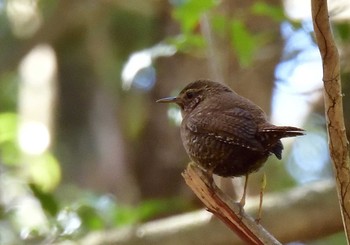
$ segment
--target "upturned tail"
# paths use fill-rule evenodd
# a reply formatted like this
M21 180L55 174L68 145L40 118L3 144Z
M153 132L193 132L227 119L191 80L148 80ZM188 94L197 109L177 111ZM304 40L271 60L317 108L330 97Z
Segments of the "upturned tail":
M286 126L279 126L269 125L271 126L263 127L260 131L259 129L260 136L263 141L268 142L268 143L267 147L270 148L270 152L274 154L279 159L283 158L282 157L283 143L279 140L282 138L290 137L301 136L305 134L305 130L296 127Z
M260 133L269 135L269 137L277 138L281 139L282 138L289 137L293 137L298 136L305 135L305 131L302 129L296 127L288 126L276 126L272 125L270 126L264 127L260 130L259 131Z

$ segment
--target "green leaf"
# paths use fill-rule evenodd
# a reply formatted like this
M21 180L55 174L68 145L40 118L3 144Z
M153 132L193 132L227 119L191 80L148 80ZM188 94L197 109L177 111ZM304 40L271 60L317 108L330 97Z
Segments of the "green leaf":
M262 1L258 1L254 3L251 8L252 13L257 15L270 17L272 19L275 21L280 22L286 18L284 14L283 8L279 6L274 6L269 4Z
M229 21L227 17L219 14L216 14L212 16L211 19L213 29L219 33L220 34L224 34L227 30Z
M9 113L1 113L0 116L0 141L1 153L4 164L11 165L21 164L20 163L20 153L17 142L17 128L18 130L17 115L14 113L7 112Z
M189 51L193 52L193 49L196 48L203 48L205 45L205 41L203 37L201 35L197 34L193 34L189 33L190 34L183 34L171 39L168 39L168 42L173 45L176 46L177 49L182 51L184 52Z
M138 212L137 212L136 208L129 207L125 206L118 206L115 215L115 223L117 226L121 226L131 224L133 224L139 221L140 221L140 217Z
M193 32L198 25L201 17L204 12L207 11L213 7L219 2L215 0L187 0L185 3L175 8L174 13L173 11L173 16L180 24L182 32L187 33Z
M95 207L87 205L83 205L78 208L77 212L82 221L82 225L85 229L90 230L99 230L105 227L105 223L103 219L103 218L95 208Z
M349 41L350 39L350 27L349 23L345 22L343 23L336 23L333 25L336 31L337 36L343 41Z
M249 66L252 62L253 56L258 46L258 42L256 40L255 36L251 33L250 33L245 25L241 20L235 19L231 22L231 43L233 47L236 52L239 62L241 66L245 67Z
M59 208L58 202L57 201L52 194L44 192L34 184L29 184L29 186L33 193L36 198L37 198L41 205L44 210L53 217L57 215Z
M42 191L48 192L52 191L56 188L59 183L61 179L61 169L58 161L53 155L49 153L45 153L45 154L38 156L27 157L28 165L26 169L28 176L31 182L35 183L37 187L41 188Z
M157 215L164 213L173 209L175 205L173 205L174 203L170 200L150 200L142 203L138 209L140 216L140 217L142 220L146 220L151 218Z
M1 144L5 142L15 142L17 133L17 115L14 113L1 113L0 116L0 144Z
M160 215L172 212L178 211L182 211L188 209L188 204L183 201L183 199L171 198L172 199L158 200L150 200L142 202L139 206L135 207L125 206L118 206L116 214L116 225L119 226L130 224L133 224L138 222L145 221Z

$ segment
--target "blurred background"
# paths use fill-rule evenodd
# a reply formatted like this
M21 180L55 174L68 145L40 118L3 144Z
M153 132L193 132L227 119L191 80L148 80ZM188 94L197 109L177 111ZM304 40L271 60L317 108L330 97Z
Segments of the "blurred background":
M322 66L317 46L314 39L309 1L277 0L240 1L222 0L40 0L0 0L0 244L48 244L59 241L75 241L94 231L112 229L200 209L202 205L186 185L181 175L189 160L182 146L179 131L181 119L178 108L154 103L157 99L176 94L189 82L202 78L210 79L227 84L236 91L261 106L274 124L302 127L307 130L307 135L293 140L284 140L285 148L283 161L271 157L263 169L250 177L248 195L259 195L262 172L267 174L267 192L285 191L295 186L307 185L312 182L333 178L327 144L322 93ZM338 0L329 5L333 30L341 56L343 90L345 95L350 93L350 2ZM329 238L322 238L309 244L345 244L344 235L340 233ZM224 180L234 198L241 193L240 178L233 180ZM344 95L345 120L350 136L350 98Z

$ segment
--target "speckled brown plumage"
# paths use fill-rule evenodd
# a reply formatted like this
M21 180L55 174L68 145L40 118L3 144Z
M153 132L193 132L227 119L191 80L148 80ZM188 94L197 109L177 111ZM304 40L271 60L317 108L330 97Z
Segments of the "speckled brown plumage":
M192 160L202 168L207 171L225 177L229 177L246 175L259 169L272 153L281 160L283 147L280 138L304 135L303 130L299 128L287 126L275 126L268 122L265 113L259 107L249 100L239 95L226 86L222 84L207 80L199 80L187 85L180 93L177 97L164 98L157 101L158 102L168 103L173 102L180 106L183 118L181 126L181 137L186 151Z

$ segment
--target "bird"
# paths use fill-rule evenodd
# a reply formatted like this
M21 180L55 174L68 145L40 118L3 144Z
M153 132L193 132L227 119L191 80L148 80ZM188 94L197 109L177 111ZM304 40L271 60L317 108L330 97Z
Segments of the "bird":
M280 138L299 136L304 135L304 130L296 127L288 126L276 126L269 122L265 113L260 107L248 99L240 95L224 84L209 80L201 79L190 83L175 97L168 97L157 100L156 103L176 103L181 109L182 120L180 129L182 142L185 149L191 160L198 166L207 173L212 181L213 174L223 177L235 177L246 176L243 195L240 201L242 208L245 203L246 191L249 174L259 170L267 160L269 156L273 154L281 161L282 155L283 145Z

